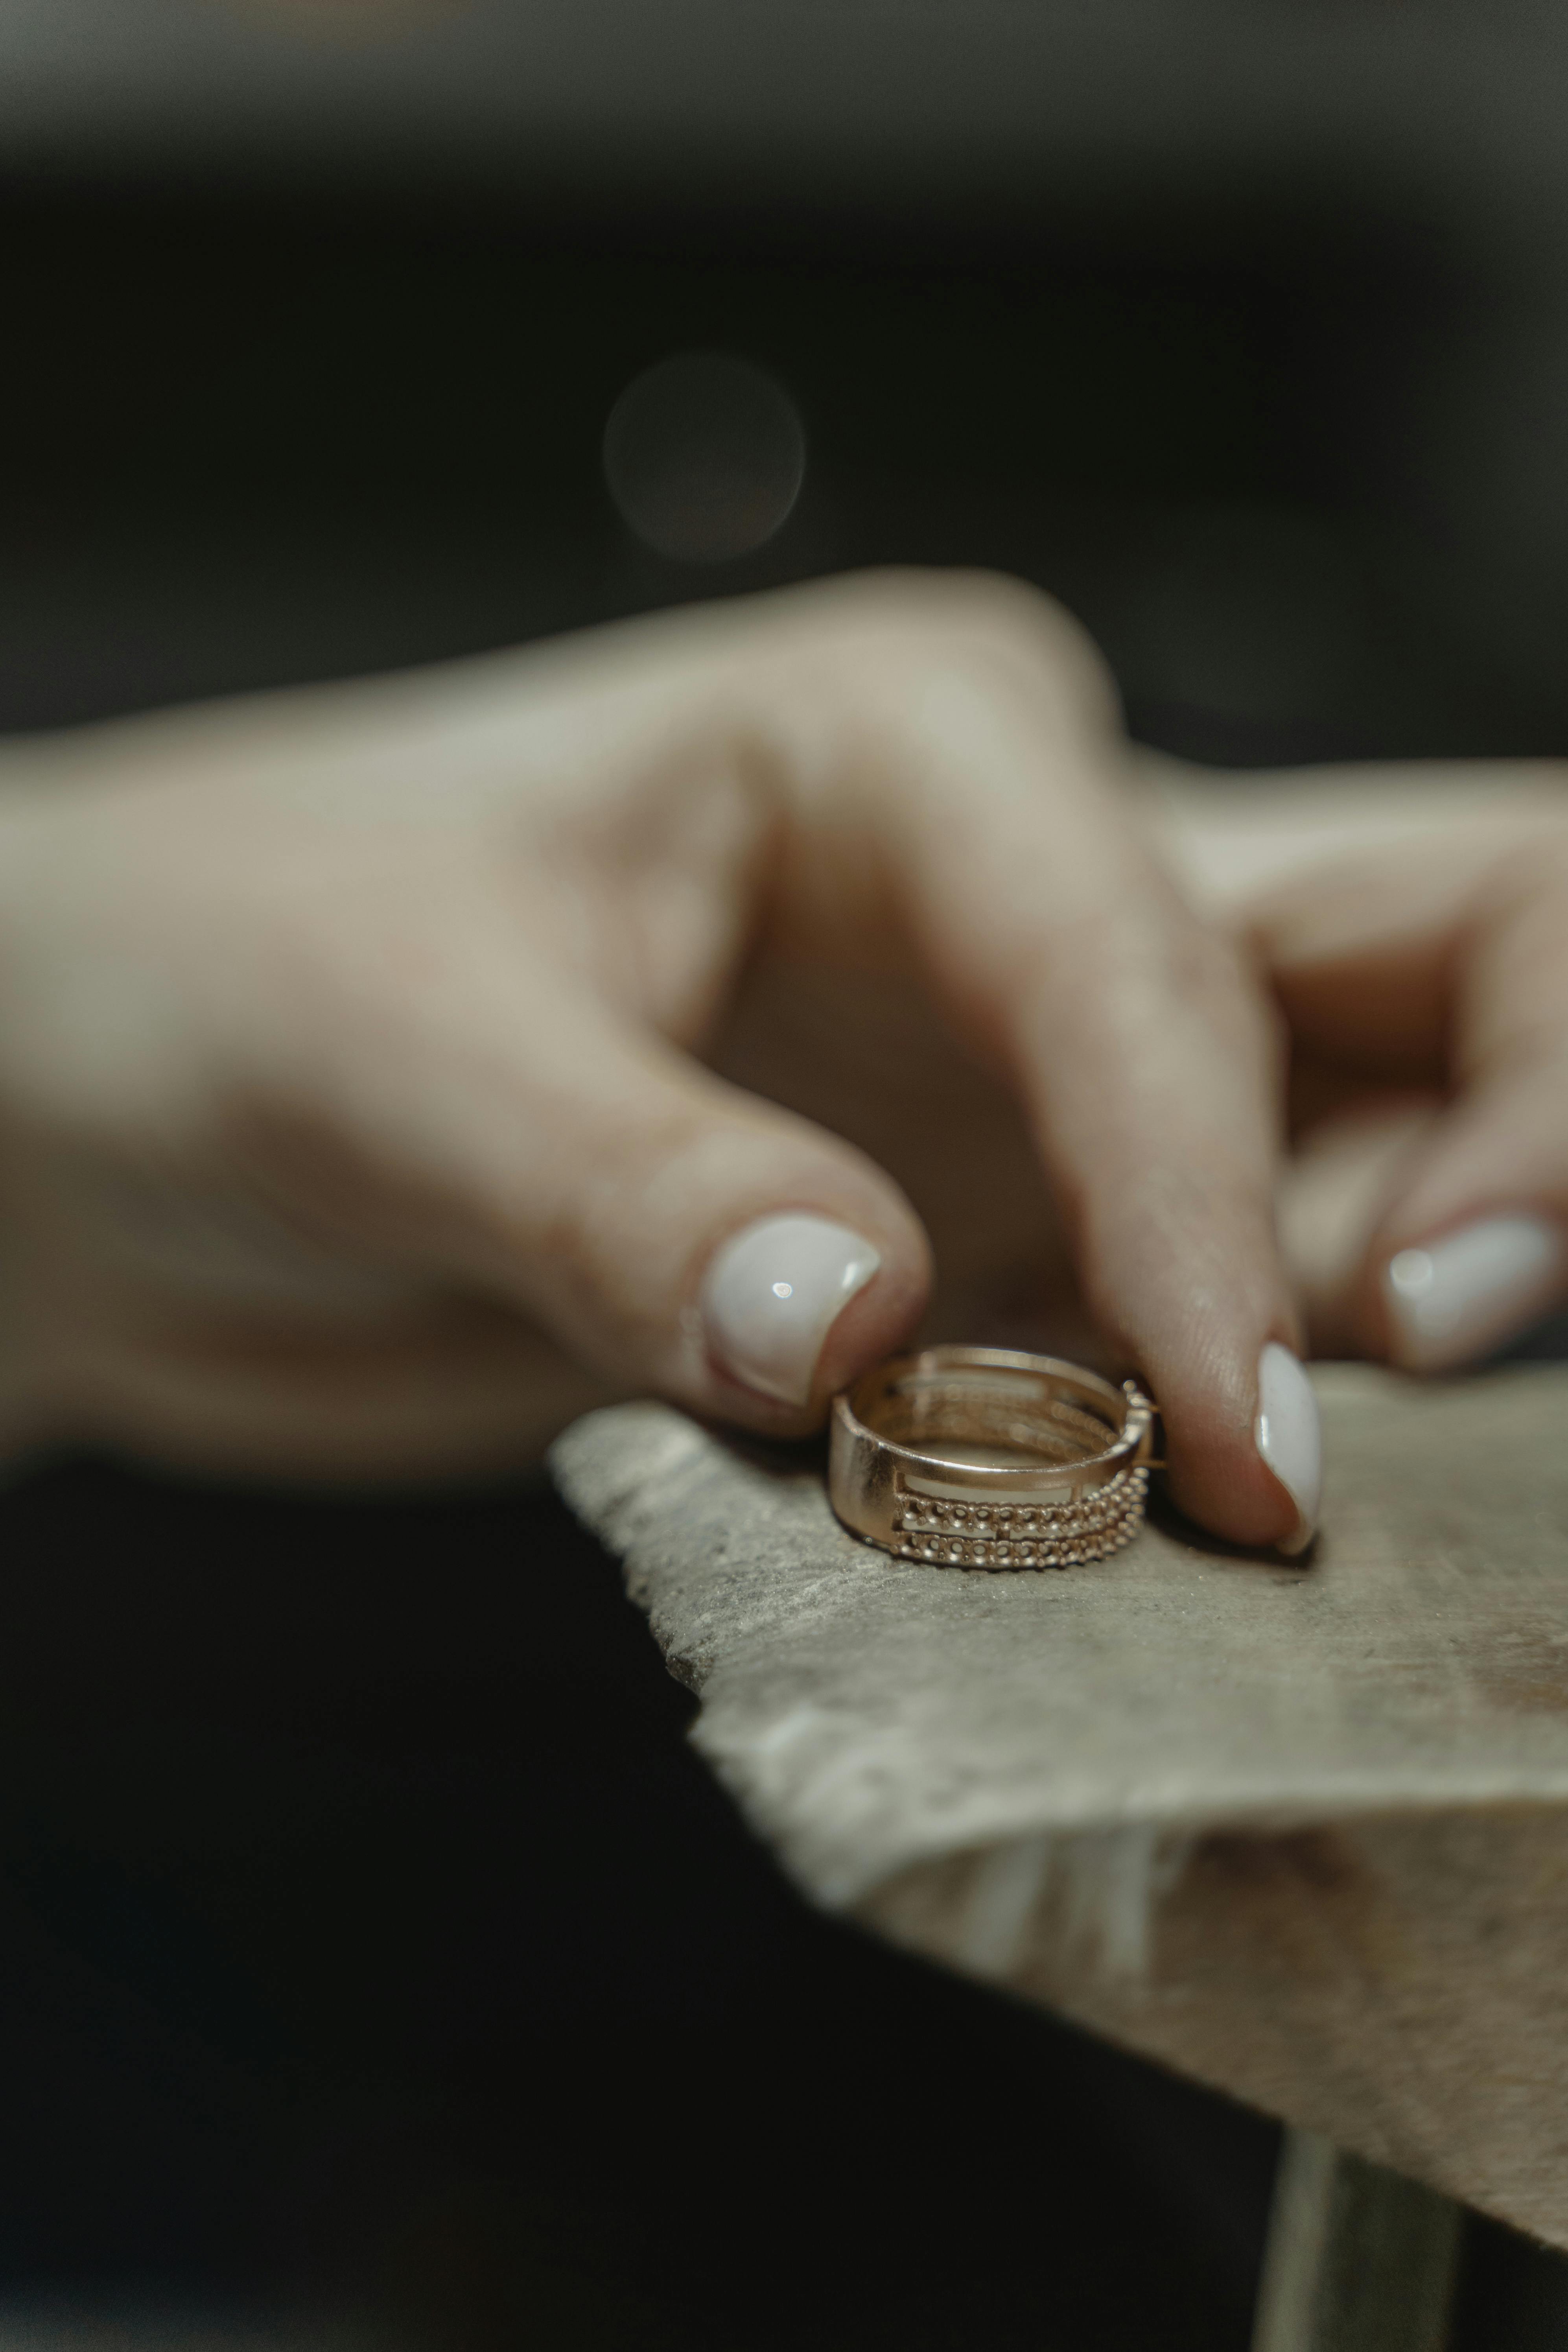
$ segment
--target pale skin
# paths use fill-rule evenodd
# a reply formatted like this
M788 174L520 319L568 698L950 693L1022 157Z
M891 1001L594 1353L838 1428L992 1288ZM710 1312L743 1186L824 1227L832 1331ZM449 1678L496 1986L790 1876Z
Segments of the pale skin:
M1304 861L1290 832L1318 786L1269 783L1270 803L1131 753L1098 657L1068 618L1033 593L989 579L900 574L704 609L434 672L137 721L11 747L0 770L0 1440L8 1451L87 1439L195 1467L317 1479L441 1475L520 1461L596 1397L654 1392L708 1417L787 1437L816 1426L833 1391L918 1330L1047 1344L1142 1376L1162 1403L1174 1496L1204 1526L1248 1545L1285 1539L1297 1511L1254 1443L1261 1347L1388 1349L1378 1289L1388 1253L1504 1199L1568 1212L1568 1097L1558 1042L1568 992L1568 817L1552 774L1472 777L1417 845L1380 849L1365 789ZM813 1212L869 1238L880 1265L828 1330L806 1405L786 1405L736 1381L710 1346L699 1307L713 1253L752 1220ZM1365 1116L1337 1158L1285 1143L1285 1024L1314 1055L1317 1110L1353 1099Z
M1550 761L1409 765L1222 779L1147 761L1143 783L1156 835L1195 904L1244 941L1279 1007L1291 1049L1291 1079L1278 1197L1281 1248L1314 1353L1405 1361L1405 1345L1390 1316L1388 1268L1402 1250L1434 1247L1489 1217L1528 1215L1560 1238L1568 1234L1568 764ZM1518 1326L1563 1303L1568 1285L1557 1270L1518 1304Z

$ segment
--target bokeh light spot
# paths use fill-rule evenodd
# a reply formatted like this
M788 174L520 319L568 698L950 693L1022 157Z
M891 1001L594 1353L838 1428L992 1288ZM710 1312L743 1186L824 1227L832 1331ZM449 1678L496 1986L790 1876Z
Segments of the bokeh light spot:
M805 473L805 437L799 413L785 389L766 371L742 357L718 352L694 352L666 359L636 377L616 400L606 424L603 451L605 479L618 511L638 538L661 555L692 563L722 563L753 552L775 534L795 507Z

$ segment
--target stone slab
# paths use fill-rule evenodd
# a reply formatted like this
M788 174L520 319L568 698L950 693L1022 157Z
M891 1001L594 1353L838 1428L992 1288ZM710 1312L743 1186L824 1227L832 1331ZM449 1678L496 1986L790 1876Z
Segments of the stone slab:
M557 1442L554 1474L574 1507L618 1555L672 1670L701 1697L693 1740L805 1895L931 1957L1035 1999L1130 2046L1568 2247L1568 1370L1532 1368L1420 1388L1366 1367L1330 1366L1318 1371L1331 1469L1324 1532L1309 1566L1216 1549L1167 1518L1111 1561L1062 1572L993 1573L897 1561L848 1537L829 1513L816 1456L745 1446L650 1402L591 1413Z

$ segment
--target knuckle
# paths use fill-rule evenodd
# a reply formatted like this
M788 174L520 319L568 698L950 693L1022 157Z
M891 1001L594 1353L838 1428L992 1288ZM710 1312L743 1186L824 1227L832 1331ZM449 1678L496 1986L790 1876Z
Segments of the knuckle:
M854 583L854 618L847 620L842 606L826 619L826 641L832 657L857 697L869 690L902 701L913 681L924 687L937 677L951 677L993 695L1042 698L1082 725L1113 728L1120 712L1109 667L1083 626L1048 593L1008 574L977 571L875 572Z

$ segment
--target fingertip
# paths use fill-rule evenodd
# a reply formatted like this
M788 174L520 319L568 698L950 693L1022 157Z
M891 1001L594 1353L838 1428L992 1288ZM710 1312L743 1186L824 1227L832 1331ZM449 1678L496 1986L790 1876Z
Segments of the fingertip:
M874 1279L861 1289L829 1327L816 1364L813 1397L820 1407L863 1373L909 1344L925 1309L931 1290L931 1262L923 1234L917 1234L918 1246L888 1255Z
M912 1249L909 1235L883 1236L880 1244L858 1228L816 1213L789 1210L755 1219L721 1243L702 1283L700 1312L709 1363L722 1383L774 1408L765 1418L778 1426L780 1406L793 1426L814 1426L831 1394L897 1346L918 1318L930 1284L923 1234Z
M1278 1340L1268 1340L1254 1358L1239 1357L1229 1377L1178 1388L1168 1402L1162 1396L1170 1493L1184 1514L1218 1537L1247 1547L1271 1547L1292 1558L1306 1550L1315 1533L1321 1498L1322 1443L1316 1395L1297 1354Z
M1321 1418L1315 1391L1300 1360L1279 1342L1266 1342L1259 1357L1254 1435L1258 1454L1292 1507L1293 1523L1285 1534L1274 1538L1278 1548L1289 1558L1306 1550L1315 1534L1321 1507L1322 1481L1322 1444Z
M1478 1360L1528 1327L1561 1298L1568 1265L1568 1236L1557 1220L1532 1212L1512 1211L1470 1220L1436 1238L1374 1254L1375 1322L1388 1360L1408 1371L1439 1372Z

